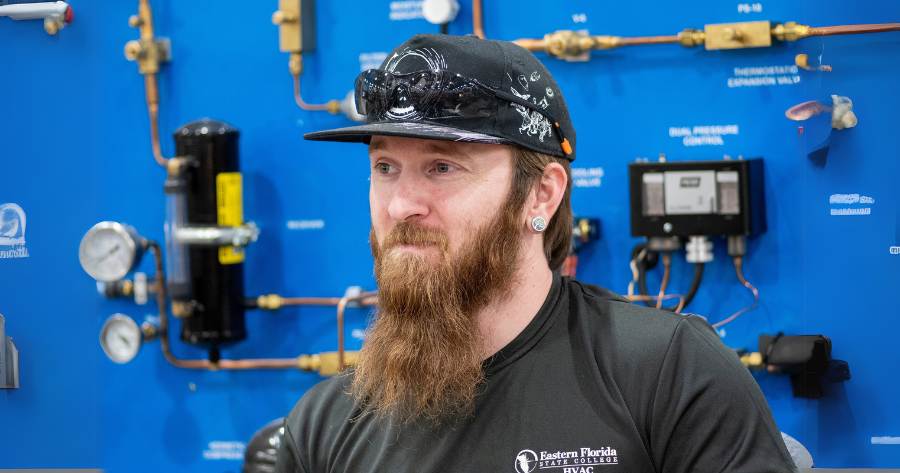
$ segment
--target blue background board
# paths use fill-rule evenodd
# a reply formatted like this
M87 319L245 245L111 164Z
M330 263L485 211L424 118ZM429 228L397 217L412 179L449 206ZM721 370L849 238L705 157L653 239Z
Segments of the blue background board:
M874 444L872 437L900 437L896 291L900 275L900 258L888 249L900 244L898 93L900 32L874 35L815 38L758 50L714 51L663 45L595 52L590 62L570 63L542 56L566 95L578 133L578 167L602 174L601 180L573 190L575 213L602 219L602 238L580 255L579 278L624 293L630 278L627 258L637 240L629 235L627 163L665 153L670 160L764 157L768 232L750 241L745 274L761 290L761 306L724 328L723 341L734 348L755 348L760 333L825 334L834 340L834 357L848 361L854 377L817 400L794 399L788 378L756 374L781 429L805 443L820 467L899 467L900 445ZM20 351L21 389L0 391L0 467L100 467L108 471L235 472L241 467L229 442L246 442L258 427L283 414L320 377L301 372L198 372L177 369L164 362L156 343L149 343L131 364L115 365L103 355L96 340L103 320L119 311L141 321L156 308L102 299L78 264L77 251L82 234L100 219L128 222L149 238L163 240L163 171L152 162L142 79L121 53L125 42L138 36L126 23L137 1L74 1L76 21L54 38L43 33L39 22L0 19L0 203L18 203L27 214L26 258L0 260L0 312ZM364 146L303 142L301 133L349 124L345 117L301 111L293 103L286 56L277 50L277 29L270 22L276 1L231 2L158 0L153 3L157 35L172 38L173 60L160 74L162 147L168 155L174 151L170 133L179 125L208 115L239 127L246 219L258 223L262 237L246 251L246 295L269 293L310 296L341 296L348 286L374 287L368 243L367 169ZM768 19L822 25L900 21L900 2L815 0L745 2L712 0L686 2L488 1L485 6L485 31L493 39L535 37L562 28L629 36L668 34L707 23ZM385 53L413 33L438 31L422 19L391 21L389 1L318 1L318 50L306 56L303 83L307 101L345 96L367 53ZM273 313L247 312L248 340L222 351L224 357L283 357L335 349L334 310L325 308L295 308ZM783 115L788 107L807 100L828 101L831 93L852 97L860 125L833 135L826 163L815 163L805 156L811 140ZM750 296L737 282L720 239L692 310L717 321L749 302ZM759 87L728 87L736 68L791 65L799 52L833 66L833 73L798 71L799 83ZM737 124L738 134L722 136L722 145L687 146L669 128ZM832 216L829 195L851 193L873 197L870 215ZM359 308L348 313L348 348L358 348L369 313ZM673 269L673 291L687 287L692 270L678 254ZM448 27L452 34L471 32L470 1L463 0L459 18ZM182 357L202 357L200 350L176 341L173 349ZM291 222L323 220L320 229L298 229ZM740 13L743 3L760 5L760 13ZM152 274L152 258L145 258L139 270ZM650 274L650 288L659 286L660 270Z

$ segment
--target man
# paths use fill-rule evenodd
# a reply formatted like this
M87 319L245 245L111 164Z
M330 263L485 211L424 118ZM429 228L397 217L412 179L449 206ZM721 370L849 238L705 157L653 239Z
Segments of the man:
M318 384L303 397L287 419L277 470L281 472L507 472L511 473L670 472L782 472L794 469L765 401L753 379L703 320L631 305L611 293L555 274L569 249L572 222L569 163L575 158L575 135L561 91L545 67L528 52L512 44L469 37L418 35L397 48L379 69L363 72L356 82L356 103L368 124L305 135L307 139L369 142L371 235L380 309L368 334L356 370Z

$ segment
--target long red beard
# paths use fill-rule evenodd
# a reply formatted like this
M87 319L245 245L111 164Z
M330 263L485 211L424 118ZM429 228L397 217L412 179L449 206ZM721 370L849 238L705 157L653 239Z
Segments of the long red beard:
M490 222L481 228L453 255L449 254L446 234L408 222L397 223L379 247L373 230L370 237L379 291L379 312L366 338L350 391L364 407L365 412L392 417L403 422L424 418L435 423L454 417L472 414L478 387L483 380L481 342L475 314L490 302L508 294L517 265L522 229L520 215L521 206L507 202ZM398 245L432 245L440 253L439 262L430 262L422 255L392 251Z

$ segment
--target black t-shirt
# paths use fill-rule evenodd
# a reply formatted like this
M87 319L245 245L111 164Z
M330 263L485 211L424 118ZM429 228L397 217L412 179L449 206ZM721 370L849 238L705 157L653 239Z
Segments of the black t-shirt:
M627 303L610 292L556 275L550 293L536 316L516 338L483 364L486 377L472 417L441 428L413 424L401 425L369 416L359 416L360 410L348 393L349 374L329 379L312 388L298 403L288 418L276 470L283 473L453 472L486 473L742 472L751 473L795 471L759 387L734 353L725 347L708 324L698 317L682 316Z

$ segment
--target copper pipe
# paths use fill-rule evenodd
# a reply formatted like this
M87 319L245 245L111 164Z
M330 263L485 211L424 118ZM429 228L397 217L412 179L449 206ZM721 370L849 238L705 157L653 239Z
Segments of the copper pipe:
M703 43L703 39L685 42L680 35L673 35L632 37L583 35L570 30L561 30L547 35L542 39L520 39L513 41L518 45L533 52L537 51L548 52L548 38L554 38L558 39L560 34L566 37L575 36L580 43L576 52L597 49L608 49L626 46L669 44L682 44L686 46L695 46ZM900 23L868 24L812 27L789 22L777 25L772 29L772 35L778 39L785 41L793 41L812 36L826 36L900 31ZM693 30L685 30L693 32L702 36L704 32ZM566 57L575 53L568 51Z
M337 306L342 299L337 297L286 297L281 300L283 306Z
M337 305L336 322L337 326L338 362L339 370L342 371L346 368L345 362L344 323L344 315L347 305L352 302L358 302L364 306L370 306L377 303L376 292L366 292L361 294L353 296L345 296L341 298Z
M535 52L545 51L546 45L543 39L518 39L512 42L530 51Z
M203 359L181 359L172 354L169 338L168 320L166 303L167 293L161 249L158 243L150 241L148 247L154 255L156 275L155 274L156 284L159 289L156 293L156 298L160 317L159 328L159 335L161 349L166 360L171 364L179 368L211 370L223 369L228 370L270 369L299 368L297 358L275 359L240 359L236 360L224 359L216 363Z
M145 81L146 100L149 118L152 150L155 161L162 167L167 167L168 158L166 158L162 155L160 142L158 120L159 98L156 74L145 74Z
M666 36L628 37L610 36L587 36L583 39L590 42L589 50L598 49L609 49L628 46L665 44L677 44L681 42L678 35L669 35ZM516 44L532 52L547 52L548 45L546 39L534 39L524 38L513 41Z
M158 123L159 95L155 71L145 74L145 94L150 124L151 142L154 159L161 167L166 167L168 159L162 155L159 136ZM155 41L152 19L152 11L148 0L139 0L138 13L140 20L139 29L141 41L146 44Z
M743 274L743 263L742 265L743 258L740 256L735 256L733 259L736 275L741 284L749 290L753 296L754 299L751 305L744 307L723 320L713 324L712 327L717 329L735 320L742 315L758 307L759 301L759 290L749 282L746 279Z
M662 307L662 303L664 299L666 289L670 278L671 264L671 256L668 252L664 252L661 256L663 264L664 271L657 300L656 308L659 309Z
M900 31L900 23L885 23L883 24L868 24L846 25L818 27L811 27L809 30L809 36L825 36L853 34L874 33L885 32Z
M482 0L473 0L472 5L472 11L473 31L476 36L482 39L485 39L485 35L483 27L483 17Z
M138 11L138 17L140 18L141 22L139 26L140 38L146 41L153 41L153 34L152 11L148 0L139 0Z
M304 101L301 95L300 80L300 75L298 74L293 75L294 83L294 96L296 104L302 109L309 111L330 111L330 106L328 103L322 104L310 104Z
M630 37L619 37L617 44L619 46L653 45L654 44L671 44L680 42L679 35L667 35L665 36Z

